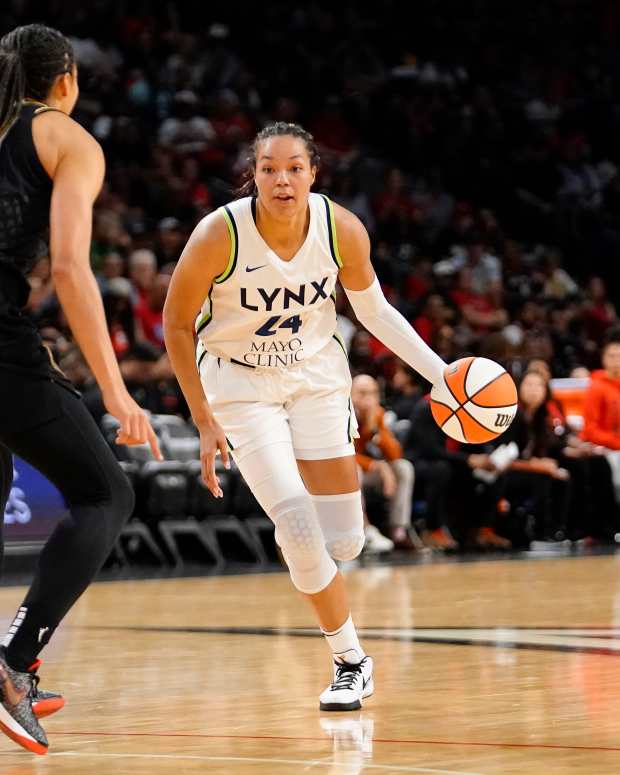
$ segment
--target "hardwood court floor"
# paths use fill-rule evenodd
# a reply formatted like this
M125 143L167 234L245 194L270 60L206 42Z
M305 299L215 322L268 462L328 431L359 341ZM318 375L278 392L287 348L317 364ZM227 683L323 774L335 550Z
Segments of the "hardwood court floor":
M65 710L43 722L52 745L48 757L34 757L0 736L1 775L210 773L322 773L344 775L409 772L448 775L490 775L580 773L603 775L620 771L620 556L365 568L348 573L356 623L367 632L363 642L376 661L376 693L359 713L318 713L318 695L329 679L329 658L323 641L315 636L310 611L294 593L285 574L96 584L87 592L45 654L44 686L63 690L68 701ZM0 589L0 609L8 621L21 597L22 589Z

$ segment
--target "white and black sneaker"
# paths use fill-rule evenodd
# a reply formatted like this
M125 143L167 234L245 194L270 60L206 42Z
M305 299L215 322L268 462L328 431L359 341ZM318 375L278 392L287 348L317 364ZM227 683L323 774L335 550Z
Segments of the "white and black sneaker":
M373 675L373 659L367 655L358 663L334 661L334 682L320 695L320 711L348 711L357 710L362 707L361 700L372 695L374 690Z

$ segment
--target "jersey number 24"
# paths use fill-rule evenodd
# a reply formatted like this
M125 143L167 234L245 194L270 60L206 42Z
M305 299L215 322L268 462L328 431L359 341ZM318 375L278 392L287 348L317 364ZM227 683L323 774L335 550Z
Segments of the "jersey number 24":
M283 320L280 324L281 316L272 316L261 326L256 330L255 334L261 336L273 336L277 333L276 329L281 328L290 328L293 334L297 333L302 324L302 322L298 314Z

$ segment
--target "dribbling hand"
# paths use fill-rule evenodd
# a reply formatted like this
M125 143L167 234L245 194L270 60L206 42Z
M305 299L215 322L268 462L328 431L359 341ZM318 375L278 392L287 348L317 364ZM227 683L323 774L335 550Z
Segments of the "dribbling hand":
M148 443L156 460L163 460L157 437L145 413L131 397L124 388L121 392L103 393L103 402L108 412L118 420L120 424L115 441L116 444L137 445Z
M217 476L215 472L215 460L218 450L221 454L223 462L226 468L230 468L229 456L226 438L223 429L212 417L199 427L200 437L200 455L202 478L210 492L218 499L224 496Z

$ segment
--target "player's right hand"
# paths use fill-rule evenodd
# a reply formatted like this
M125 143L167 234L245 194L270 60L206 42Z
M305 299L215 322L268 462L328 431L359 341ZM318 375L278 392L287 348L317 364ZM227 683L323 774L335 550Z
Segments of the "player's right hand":
M132 398L124 387L123 388L102 393L102 397L106 410L119 421L120 427L117 432L116 444L137 445L148 443L154 456L158 461L163 459L159 446L157 437L145 413L141 408Z
M229 453L226 438L223 429L214 419L210 418L198 427L200 435L200 455L202 478L210 492L217 498L224 497L219 480L215 472L215 460L218 450L221 454L223 462L226 468L230 468Z

